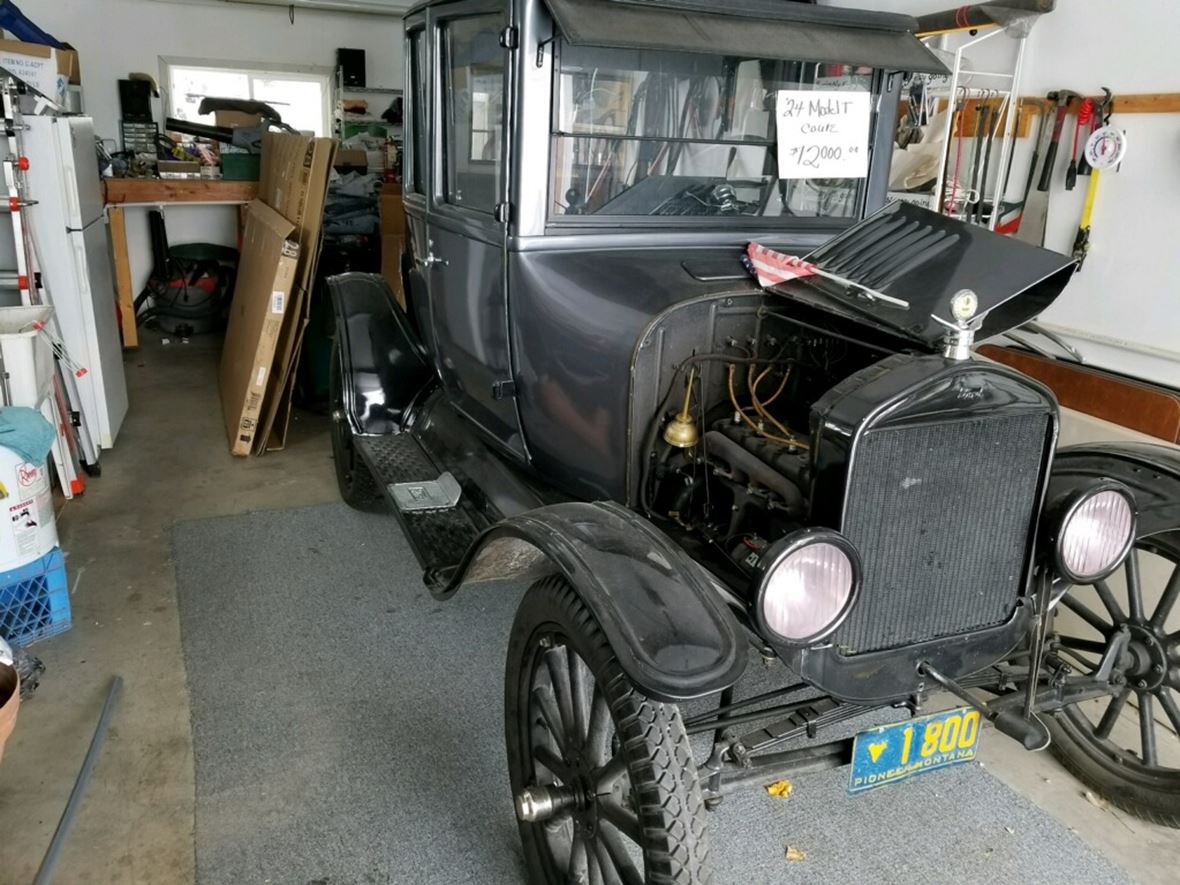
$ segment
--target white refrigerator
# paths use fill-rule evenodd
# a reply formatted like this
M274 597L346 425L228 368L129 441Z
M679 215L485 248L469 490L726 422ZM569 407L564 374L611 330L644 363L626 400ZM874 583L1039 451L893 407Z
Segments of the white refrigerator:
M97 166L93 121L87 116L29 116L24 142L28 160L29 198L37 202L25 210L24 218L31 231L48 301L54 306L63 343L70 358L87 371L75 380L83 425L81 440L88 462L99 463L94 446L112 447L128 409L128 401L101 182Z

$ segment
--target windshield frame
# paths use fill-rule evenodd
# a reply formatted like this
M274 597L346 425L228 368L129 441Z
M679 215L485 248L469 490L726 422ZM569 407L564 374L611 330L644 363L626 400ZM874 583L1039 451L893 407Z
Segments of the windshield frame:
M869 167L851 214L842 216L770 215L673 215L563 214L554 210L559 186L557 182L556 143L559 138L610 137L560 132L562 57L566 43L556 32L551 43L548 98L545 113L546 161L543 215L546 235L627 230L739 231L750 230L784 232L838 232L854 224L884 202L893 128L896 115L900 77L875 67L870 75L868 92L873 110L868 141ZM651 142L672 141L676 139L652 137ZM726 141L717 144L744 144L748 142ZM708 139L693 140L697 143L715 143ZM623 47L601 47L605 49L627 49ZM704 55L688 51L685 55ZM641 140L643 136L627 136Z

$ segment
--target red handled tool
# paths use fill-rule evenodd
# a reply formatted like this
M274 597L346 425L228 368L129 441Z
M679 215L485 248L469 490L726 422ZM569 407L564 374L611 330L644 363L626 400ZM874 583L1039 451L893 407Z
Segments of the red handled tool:
M1066 175L1065 190L1074 190L1079 172L1078 150L1079 138L1079 132L1086 126L1091 125L1094 114L1094 104L1092 98L1087 98L1081 103L1075 123L1071 156Z

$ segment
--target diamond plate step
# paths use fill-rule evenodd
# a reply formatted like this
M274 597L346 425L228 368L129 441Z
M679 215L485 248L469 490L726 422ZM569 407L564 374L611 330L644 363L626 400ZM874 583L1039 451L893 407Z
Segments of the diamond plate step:
M452 509L412 512L403 512L396 504L391 485L437 480L442 472L410 433L401 433L382 436L354 437L357 449L390 500L418 560L425 572L428 583L444 582L459 564L465 552L486 522L464 494Z

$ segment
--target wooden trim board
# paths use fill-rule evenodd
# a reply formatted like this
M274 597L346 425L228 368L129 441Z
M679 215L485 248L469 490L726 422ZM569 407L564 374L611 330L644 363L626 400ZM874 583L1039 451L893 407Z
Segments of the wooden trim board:
M1043 383L1053 391L1061 405L1172 443L1180 443L1180 393L1146 383L1114 375L1097 368L1050 359L1016 349L983 344L978 350L981 355L1009 366Z

